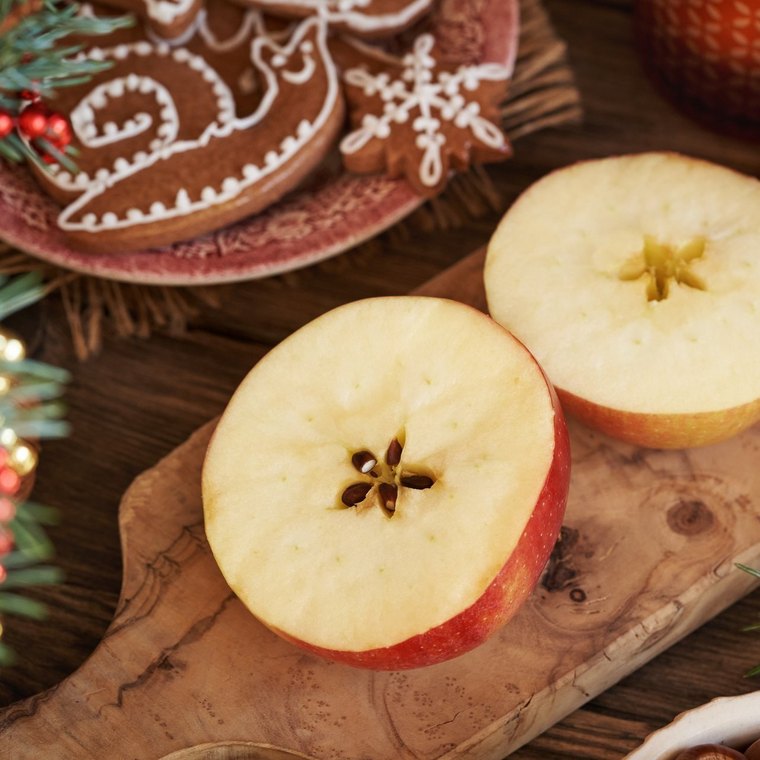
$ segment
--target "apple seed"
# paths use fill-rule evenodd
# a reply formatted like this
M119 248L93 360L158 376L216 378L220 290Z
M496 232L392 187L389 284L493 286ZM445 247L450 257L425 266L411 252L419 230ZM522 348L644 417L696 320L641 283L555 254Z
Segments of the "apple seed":
M396 508L396 503L398 495L398 490L396 486L392 484L383 482L379 486L378 490L381 502L381 506L390 514L394 513Z
M394 438L389 445L386 453L385 462L390 466L395 466L399 464L403 448L397 438Z
M428 489L432 486L434 482L432 478L424 475L405 475L400 478L400 482L402 486L418 490Z
M354 483L346 488L341 496L341 500L345 506L350 507L356 506L364 500L371 488L371 484L367 483Z
M373 470L373 469L377 463L377 458L370 452L366 450L362 450L353 454L351 461L354 467L361 473L366 474Z

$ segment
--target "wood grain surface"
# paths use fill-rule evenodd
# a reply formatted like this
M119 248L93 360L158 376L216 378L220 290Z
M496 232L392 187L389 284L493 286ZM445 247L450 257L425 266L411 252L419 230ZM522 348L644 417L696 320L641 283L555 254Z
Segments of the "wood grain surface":
M67 582L54 589L39 590L37 597L51 603L47 622L8 620L6 638L19 651L18 665L1 673L0 700L6 705L42 692L73 672L92 653L114 615L121 582L121 561L117 521L119 499L134 478L187 438L197 427L220 412L233 389L255 361L290 332L327 309L360 297L409 292L486 242L501 212L529 183L554 168L582 158L653 149L675 149L756 174L760 166L757 146L714 134L685 119L661 98L642 72L633 47L630 0L546 0L557 31L566 39L584 101L585 122L580 126L542 131L519 141L513 161L488 170L501 192L500 209L454 229L418 231L381 238L375 245L296 274L238 286L222 291L222 309L202 311L186 333L158 335L147 341L108 339L101 355L82 365L73 359L61 305L54 301L21 315L17 322L38 357L71 368L75 377L68 396L74 433L69 440L45 445L35 497L60 508L62 524L52 532ZM636 746L648 732L671 720L675 714L716 696L751 691L758 686L742 674L760 660L760 639L740 628L759 619L760 591L756 591L513 754L516 760L570 759L613 760ZM43 694L32 705L50 698Z
M756 509L760 494L760 425L721 445L687 452L640 450L570 423L573 480L561 540L536 592L515 619L482 646L464 656L438 666L397 673L373 673L327 662L283 642L248 613L223 580L205 539L200 491L201 466L214 425L212 421L132 484L122 501L119 514L125 578L115 619L92 657L72 676L44 696L9 707L0 716L0 737L8 753L19 760L86 760L159 757L209 742L223 743L241 739L279 747L319 760L392 760L399 758L499 760L747 593L753 583L734 563L760 563L760 524ZM479 250L416 291L483 306L482 269L484 254Z

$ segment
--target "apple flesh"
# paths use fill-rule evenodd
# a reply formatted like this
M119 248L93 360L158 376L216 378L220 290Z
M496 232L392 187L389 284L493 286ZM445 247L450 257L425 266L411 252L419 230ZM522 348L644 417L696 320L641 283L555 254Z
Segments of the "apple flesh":
M489 243L485 271L486 298L491 315L524 342L544 368L555 387L566 412L609 435L644 447L679 448L711 444L735 435L760 420L760 181L719 166L675 154L652 153L583 162L554 172L530 187L506 214Z
M560 531L568 492L570 460L567 432L557 397L537 363L521 343L487 316L456 302L421 296L361 300L329 312L290 336L258 363L235 393L213 436L203 469L203 497L207 538L223 575L248 609L273 631L311 652L352 665L384 670L420 667L455 657L482 643L515 613L532 592Z

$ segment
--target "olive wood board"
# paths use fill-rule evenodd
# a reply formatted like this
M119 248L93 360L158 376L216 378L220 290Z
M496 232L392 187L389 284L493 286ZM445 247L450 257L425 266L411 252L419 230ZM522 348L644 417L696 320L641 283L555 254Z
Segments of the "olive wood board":
M278 638L247 612L225 583L205 542L200 493L201 466L213 421L136 480L122 499L119 516L124 560L123 588L114 621L89 661L55 688L5 709L0 716L0 755L18 760L140 760L227 757L278 759L292 756L331 760L462 759L499 760L747 593L754 583L733 564L760 562L760 425L726 443L702 449L670 452L640 449L608 439L570 421L574 474L562 538L536 592L518 615L482 647L447 663L405 672L371 672L323 661ZM484 309L481 250L425 285L419 292L455 298Z

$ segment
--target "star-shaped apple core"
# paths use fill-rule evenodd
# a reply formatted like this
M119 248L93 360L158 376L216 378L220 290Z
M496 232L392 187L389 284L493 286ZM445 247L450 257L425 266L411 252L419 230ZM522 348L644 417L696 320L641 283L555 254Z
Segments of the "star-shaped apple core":
M428 489L434 485L435 481L430 475L411 472L402 468L401 463L403 447L398 438L394 438L389 445L382 463L370 450L364 449L355 452L351 458L352 464L357 471L366 477L366 479L353 483L344 489L340 497L342 503L346 508L370 506L372 494L376 493L379 506L388 517L394 516L400 493L405 488L420 490Z
M643 276L647 276L646 295L648 301L659 301L668 297L671 280L697 290L707 290L706 283L690 268L693 262L703 257L706 244L705 238L697 237L677 248L668 244L657 241L653 236L645 235L643 250L627 260L618 273L619 279L626 281L635 281Z

